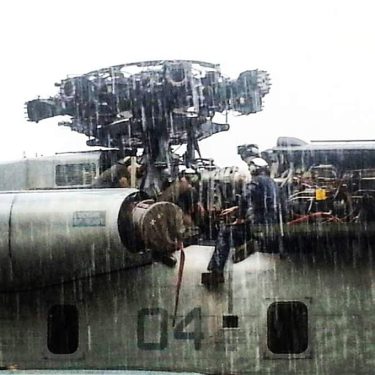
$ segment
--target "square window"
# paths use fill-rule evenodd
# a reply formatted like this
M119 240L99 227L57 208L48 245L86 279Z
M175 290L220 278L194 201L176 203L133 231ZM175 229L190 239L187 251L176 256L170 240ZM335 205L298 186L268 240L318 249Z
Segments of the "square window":
M279 354L300 354L307 350L308 346L308 311L307 307L304 303L297 301L290 301L286 302L275 302L270 305L267 311L267 346L272 353Z

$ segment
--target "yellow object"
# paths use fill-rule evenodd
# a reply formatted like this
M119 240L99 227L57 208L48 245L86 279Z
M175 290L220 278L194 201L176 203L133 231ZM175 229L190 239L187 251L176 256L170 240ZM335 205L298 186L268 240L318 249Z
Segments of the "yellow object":
M315 190L315 197L317 201L319 201L326 200L327 198L326 189L319 188Z

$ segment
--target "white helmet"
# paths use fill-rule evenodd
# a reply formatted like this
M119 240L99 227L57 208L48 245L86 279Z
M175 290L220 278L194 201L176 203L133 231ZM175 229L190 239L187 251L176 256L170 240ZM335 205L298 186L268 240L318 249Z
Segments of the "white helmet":
M251 159L251 164L255 164L254 165L261 168L261 167L265 168L263 167L268 167L268 163L262 158L258 157Z
M257 157L252 159L251 160L249 166L249 170L251 174L253 174L261 171L262 170L268 170L268 164L263 158Z

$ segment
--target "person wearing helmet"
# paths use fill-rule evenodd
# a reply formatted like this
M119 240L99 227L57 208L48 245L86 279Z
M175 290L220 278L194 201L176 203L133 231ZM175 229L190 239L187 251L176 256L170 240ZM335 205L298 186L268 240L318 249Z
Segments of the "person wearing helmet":
M246 185L245 195L241 206L242 214L254 225L272 225L278 223L279 197L279 193L278 188L274 180L270 177L270 173L268 163L263 159L258 157L252 159L249 164L249 170L252 177L250 184Z
M251 176L251 181L245 186L238 206L233 206L222 211L221 216L225 217L236 214L236 220L230 225L222 226L219 231L214 252L208 266L208 270L219 275L222 281L224 280L223 276L223 272L230 250L231 242L234 248L239 249L245 253L239 257L241 260L254 251L254 246L250 246L256 241L261 251L270 252L279 252L279 243L277 235L277 229L280 217L279 191L275 182L270 176L269 168L267 162L263 159L253 155L248 157L248 165Z
M263 172L267 173L268 170L269 172L269 168L268 164L263 158L259 157L254 157L249 161L248 166L251 175L257 175Z

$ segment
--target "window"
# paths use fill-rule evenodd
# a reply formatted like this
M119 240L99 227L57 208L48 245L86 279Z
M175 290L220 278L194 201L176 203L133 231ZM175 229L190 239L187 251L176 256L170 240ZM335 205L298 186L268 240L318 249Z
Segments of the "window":
M48 343L47 341L48 350L54 354L72 354L78 349L79 339L78 311L76 307L72 305L55 305L50 308L48 315Z
M267 345L270 351L277 354L299 354L305 351L308 347L308 311L307 307L304 303L296 301L292 301L288 302L275 302L270 305L267 312Z
M96 176L96 165L93 163L83 163L79 164L62 164L56 166L56 173L55 182L57 186L84 186L91 185L93 181Z
M223 328L238 328L239 326L239 320L237 315L223 315Z

